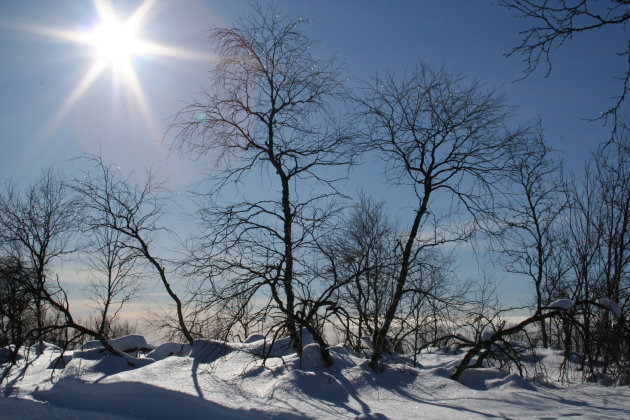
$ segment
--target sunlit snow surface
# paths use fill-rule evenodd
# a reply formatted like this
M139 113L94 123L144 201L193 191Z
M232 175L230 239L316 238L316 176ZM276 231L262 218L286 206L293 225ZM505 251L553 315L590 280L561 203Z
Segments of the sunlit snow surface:
M401 357L388 357L382 373L373 373L366 360L356 357L339 345L330 349L334 365L325 369L315 344L307 344L301 359L291 352L288 340L284 339L276 345L265 363L258 357L269 350L261 340L226 344L210 340L198 340L193 347L174 344L158 346L150 357L141 355L137 368L129 366L128 360L105 354L94 343L65 357L66 366L50 369L60 357L60 351L50 346L40 357L30 355L28 368L22 377L24 361L3 380L2 387L4 397L0 398L0 418L97 419L141 418L146 419L193 419L324 418L400 419L423 418L556 418L570 416L585 418L630 418L630 389L626 387L608 387L596 384L582 385L577 371L569 370L569 384L557 381L562 354L549 350L537 350L537 357L541 359L548 378L546 384L528 382L519 376L494 368L468 370L457 383L448 378L464 354L444 348L422 353L415 368L412 360ZM530 378L540 377L542 372L532 367L528 373Z

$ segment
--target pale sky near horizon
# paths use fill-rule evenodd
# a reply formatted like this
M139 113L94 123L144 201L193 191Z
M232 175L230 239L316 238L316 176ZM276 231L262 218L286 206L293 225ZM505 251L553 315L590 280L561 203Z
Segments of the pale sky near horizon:
M232 26L238 17L248 13L249 7L246 1L200 0L112 1L117 18L124 22L143 6L147 8L135 36L160 47L130 56L134 82L107 63L97 72L98 52L96 46L76 41L76 34L91 36L100 19L93 0L58 0L53 2L25 0L0 2L0 179L11 178L23 183L37 176L41 169L52 165L61 170L73 171L75 157L87 153L102 153L105 160L120 165L123 172L144 172L144 167L158 169L175 192L200 179L208 161L194 161L169 150L168 122L187 100L204 87L213 60L206 43L206 31L213 26ZM367 78L388 68L398 72L422 58L428 63L479 80L490 88L505 90L509 104L518 108L516 121L528 122L542 116L547 139L560 153L568 168L579 173L591 150L610 134L608 128L584 119L595 117L612 104L611 98L620 93L621 82L613 78L623 74L626 58L615 54L628 41L621 27L578 35L552 54L554 69L548 78L543 68L520 82L523 66L518 55L509 59L502 56L519 42L518 30L526 23L489 1L392 1L276 0L274 6L292 16L312 19L306 33L319 42L313 50L318 57L336 56L344 62L348 78ZM384 186L381 167L371 160L354 172L346 191L352 196L361 188L394 206L405 201L405 192ZM525 286L511 296L528 292ZM403 225L405 212L399 213Z

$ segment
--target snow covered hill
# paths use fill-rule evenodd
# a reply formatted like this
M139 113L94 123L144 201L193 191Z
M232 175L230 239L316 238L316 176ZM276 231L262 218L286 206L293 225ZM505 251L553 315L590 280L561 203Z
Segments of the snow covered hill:
M334 365L325 368L315 344L306 345L301 359L291 352L287 340L280 340L265 363L259 356L265 348L263 340L249 340L245 343L225 343L209 340L198 340L193 347L171 343L156 347L150 354L137 354L135 369L123 358L106 354L95 342L67 354L65 367L53 368L61 356L59 348L48 346L38 358L30 354L27 370L24 358L2 382L3 396L0 400L0 418L97 419L118 419L127 418L160 419L182 418L191 419L325 418L398 419L425 418L553 418L569 416L588 418L630 418L630 389L626 387L609 387L599 384L582 385L577 379L570 385L555 382L562 354L549 350L538 350L549 381L532 383L496 368L472 369L465 372L458 383L448 378L463 355L445 348L422 353L419 366L400 356L391 356L385 361L383 373L375 373L369 368L367 360L356 357L342 346L331 347ZM126 348L151 348L140 335L117 341Z

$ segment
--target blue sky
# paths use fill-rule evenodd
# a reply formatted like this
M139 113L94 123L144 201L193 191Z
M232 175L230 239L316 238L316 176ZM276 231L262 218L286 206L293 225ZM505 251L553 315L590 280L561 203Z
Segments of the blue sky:
M207 163L171 152L164 134L170 119L205 83L213 61L206 44L206 30L215 25L230 25L249 10L247 1L209 0L154 0L137 34L141 38L183 52L177 56L146 54L132 57L133 68L146 105L144 111L127 83L106 66L71 107L63 107L96 60L95 48L50 36L50 29L89 33L99 19L93 1L59 0L52 2L25 0L0 3L0 118L1 135L0 178L12 178L22 183L38 175L42 168L53 165L61 170L72 170L75 164L71 159L85 153L101 153L106 161L115 162L126 172L144 173L146 166L158 169L175 191L199 180ZM518 107L516 123L542 117L548 141L560 152L568 167L579 172L592 149L610 133L608 128L584 121L609 107L622 86L612 77L622 75L626 58L615 55L627 42L623 30L618 28L580 35L553 53L553 72L546 78L544 69L519 82L523 68L519 56L508 59L503 55L519 42L518 30L527 24L489 1L336 1L276 0L275 6L295 17L311 18L308 35L319 42L313 52L322 58L336 54L345 64L348 78L367 78L388 68L400 71L422 58L430 64L480 80L490 88L500 88L506 93L509 104ZM404 208L406 192L384 187L380 165L370 160L356 171L346 187L351 195L360 188L388 201L391 207ZM143 2L139 1L113 1L118 19L125 21ZM404 221L404 211L397 214Z
M131 97L125 95L125 85L115 87L111 71L106 68L71 109L57 122L51 121L95 60L93 48L22 29L27 25L88 32L98 16L90 0L49 2L27 1L0 3L0 100L3 154L0 158L0 176L24 179L36 175L41 167L62 162L81 153L102 150L106 159L119 161L122 166L168 166L169 175L175 184L183 184L198 175L187 160L169 153L161 139L169 119L205 82L211 59L205 39L207 29L214 25L229 25L249 9L245 1L155 1L139 33L146 40L201 54L197 59L145 55L133 59L138 80L150 109L152 123L148 124ZM614 54L625 42L619 30L582 34L554 53L554 71L547 79L542 70L516 84L523 68L517 56L509 60L502 55L518 42L518 30L524 22L511 16L509 11L484 1L395 1L276 1L276 6L294 15L312 19L308 34L320 42L315 50L321 57L336 54L345 64L350 77L366 78L386 68L401 69L421 58L434 65L477 78L491 87L501 87L506 93L510 104L518 106L520 119L526 121L542 115L549 141L564 152L568 164L579 167L592 146L608 133L596 123L587 123L579 119L595 116L606 108L621 85L612 78L623 72L624 58ZM141 2L113 2L119 18L123 20L137 8Z

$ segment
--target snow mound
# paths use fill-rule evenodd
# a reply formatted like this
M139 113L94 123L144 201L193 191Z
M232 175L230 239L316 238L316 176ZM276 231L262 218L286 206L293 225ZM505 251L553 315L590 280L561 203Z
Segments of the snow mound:
M510 374L502 369L494 368L473 368L463 371L459 378L459 382L469 388L477 390L486 390L507 387L522 390L529 390L534 391L537 389L519 376L515 374Z
M547 308L552 309L556 309L567 310L571 309L574 305L573 301L569 299L558 299L547 306Z
M262 335L258 334L252 334L242 343L227 343L232 349L244 351L260 357L265 357L269 358L291 356L289 355L295 354L290 337L285 337L279 338L272 342ZM313 336L309 333L307 329L303 328L298 334L302 342L302 348L314 343Z
M39 343L38 343L30 347L30 351L35 355L39 355L43 354L46 350L53 351L59 351L62 349L61 348L53 344L45 342L41 342L41 348Z
M189 356L194 359L199 363L211 363L232 353L237 352L261 358L271 358L288 357L295 354L290 337L285 337L281 338L272 343L266 340L264 336L258 335L254 335L247 338L244 343L225 342L216 340L206 339L199 339L195 341ZM319 350L317 346L317 356L315 356L316 351L311 349L306 350L307 347L314 345L313 339L310 333L305 329L299 333L302 341L303 347L308 354L307 357L315 367L318 362L316 361L319 356Z
M336 369L346 369L354 367L361 364L369 363L368 361L362 358L357 357L351 349L343 345L339 344L334 346L329 347L329 352L333 361L333 363Z
M162 360L168 357L173 356L189 356L192 350L192 346L187 343L183 344L179 343L165 343L160 345L147 354L147 358L149 358L157 361Z
M321 369L326 367L326 364L322 358L319 345L313 343L304 347L303 349L301 358L298 358L298 368L307 371L312 371Z
M342 345L336 345L328 348L329 354L333 363L331 367L327 366L321 354L319 344L312 343L304 346L301 357L294 353L292 355L284 357L283 368L287 368L290 370L297 370L314 372L318 372L326 370L340 371L348 369L355 368L360 365L367 365L369 361L356 356L349 350Z
M628 413L628 389L623 387L615 388L602 387L605 378L579 387L567 388L562 386L537 389L516 375L497 369L469 369L461 375L460 383L449 379L462 357L442 348L417 355L422 365L415 364L409 356L389 355L381 359L381 368L376 372L370 368L368 359L357 356L350 348L340 344L328 348L333 364L325 367L317 345L307 342L301 357L291 350L289 338L282 338L277 341L288 348L274 348L277 355L285 351L290 353L264 360L253 353L270 345L263 338L247 343L228 343L210 340L197 340L193 346L169 343L155 349L154 358L125 358L112 355L100 348L77 350L67 367L50 372L46 367L62 351L49 349L41 356L24 352L30 367L22 378L21 361L4 382L3 394L31 399L33 404L13 399L9 402L0 395L0 418L10 418L15 412L18 418L102 418L118 419L124 416L147 419L172 419L236 418L240 420L266 418L289 419L298 418L339 419L478 418L541 418L553 413L555 417L626 418ZM562 352L553 350L537 350L547 370L555 372L565 358ZM138 363L134 369L128 365L129 359ZM167 357L181 351L181 357Z
M72 353L68 354L61 354L51 359L49 366L48 364L48 369L56 369L63 368L69 364L73 357Z
M72 357L63 372L61 377L92 378L100 378L122 372L139 368L151 364L154 360L146 358L139 358L124 354L123 356L113 355L107 352L102 348L96 348L87 350L77 350L73 352Z
M108 343L114 348L123 352L131 352L141 350L153 349L155 347L148 344L143 335L130 335L114 339L108 340ZM102 349L103 347L102 343L97 340L93 340L81 345L80 350Z
M204 399L197 396L137 382L95 383L88 383L77 380L64 380L55 384L51 390L46 392L33 392L37 398L54 404L58 406L81 410L95 410L113 415L146 419L169 419L184 418L192 420L200 419L225 419L264 418L264 413L255 409L239 408L230 408Z
M125 415L118 416L114 418L111 414L105 413L101 413L91 410L87 411L74 409L72 405L67 406L71 408L64 408L49 404L28 399L16 398L8 398L0 397L0 412L3 420L41 419L54 420L82 420L86 419L95 420L134 420L138 418Z
M271 398L279 392L283 394L292 395L305 395L311 398L318 400L326 401L333 404L343 404L349 402L349 390L339 378L327 372L315 371L310 371L295 369L286 369L281 376L278 377L274 387L268 390L265 397Z
M602 297L597 300L598 301L596 302L605 307L611 311L618 321L621 317L621 310L618 304L612 300L606 297Z
M190 354L188 355L200 363L211 363L220 358L232 352L235 348L234 343L229 343L216 340L204 339L199 339L194 341Z

